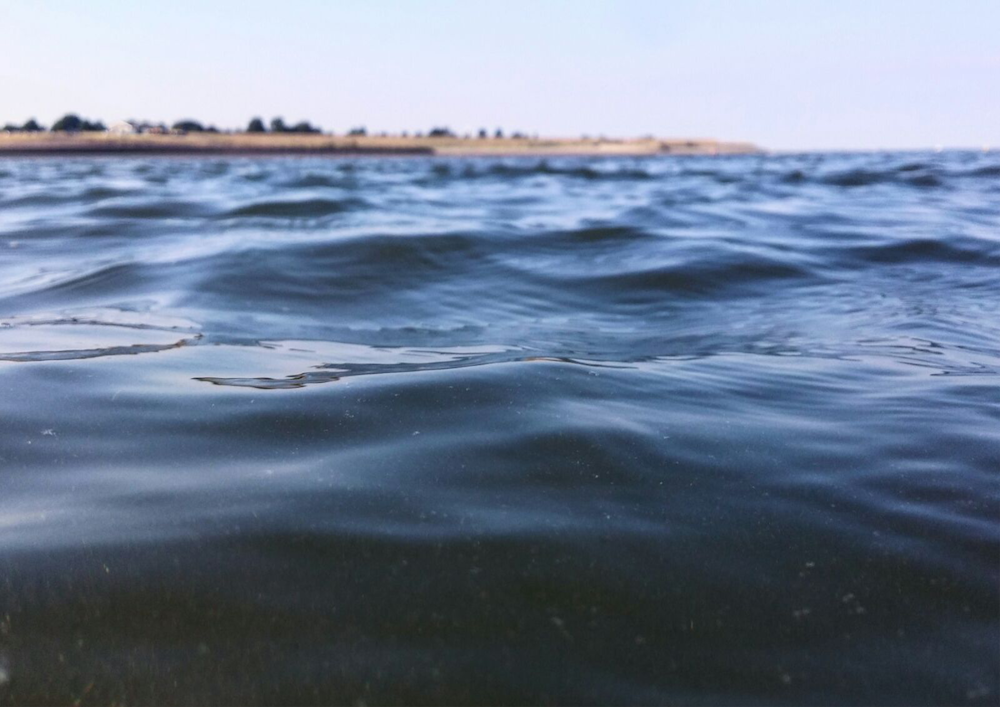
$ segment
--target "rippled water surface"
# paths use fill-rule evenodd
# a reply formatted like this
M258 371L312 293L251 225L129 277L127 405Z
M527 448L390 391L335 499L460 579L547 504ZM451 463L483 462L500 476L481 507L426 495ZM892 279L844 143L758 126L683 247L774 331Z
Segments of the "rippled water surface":
M996 704L1000 685L1000 155L946 153L645 159L0 159L0 701L20 703L886 703Z

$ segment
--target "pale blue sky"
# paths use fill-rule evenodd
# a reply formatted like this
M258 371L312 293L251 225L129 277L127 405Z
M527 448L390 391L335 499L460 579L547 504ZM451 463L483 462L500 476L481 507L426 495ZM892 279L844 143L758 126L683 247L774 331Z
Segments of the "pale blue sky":
M434 0L343 2L316 0L224 1L0 0L0 123L35 117L48 124L67 110L107 121L128 117L164 120L192 117L224 127L243 126L251 116L308 119L340 133L357 124L373 130L425 130L440 123L461 131L500 127L550 135L656 135L750 140L774 149L879 148L1000 145L1000 0L796 0L721 1L615 0L509 0L502 2Z

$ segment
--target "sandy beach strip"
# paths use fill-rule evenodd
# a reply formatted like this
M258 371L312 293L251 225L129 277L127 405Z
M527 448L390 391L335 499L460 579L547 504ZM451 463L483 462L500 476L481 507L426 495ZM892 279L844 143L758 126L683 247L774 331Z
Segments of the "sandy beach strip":
M364 155L521 156L594 155L642 156L669 154L746 154L760 152L759 148L749 143L731 142L703 139L682 140L638 139L571 139L357 136L277 134L213 133L116 135L101 132L93 133L0 133L0 155L75 155L160 154L253 155L257 154L290 155Z

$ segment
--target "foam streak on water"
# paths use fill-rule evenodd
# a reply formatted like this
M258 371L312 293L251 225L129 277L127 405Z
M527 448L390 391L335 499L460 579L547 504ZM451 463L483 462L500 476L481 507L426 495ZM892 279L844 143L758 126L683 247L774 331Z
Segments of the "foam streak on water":
M682 703L995 704L1000 693L1000 163L996 154L953 153L650 159L6 159L0 166L0 703Z

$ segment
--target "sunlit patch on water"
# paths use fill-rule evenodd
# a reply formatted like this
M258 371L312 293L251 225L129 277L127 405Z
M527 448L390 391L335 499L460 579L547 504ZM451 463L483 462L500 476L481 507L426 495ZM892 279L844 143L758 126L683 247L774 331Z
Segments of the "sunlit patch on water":
M312 370L290 374L279 378L270 376L246 377L196 376L196 380L223 386L246 387L264 390L294 389L316 384L333 382L353 377L389 374L404 374L435 371L447 371L469 367L508 363L550 362L596 367L623 367L616 364L534 354L523 349L507 349L495 346L457 347L447 350L388 347L371 347L354 344L340 344L332 342L260 342L259 346L270 353L262 358L270 359L271 366L277 360L288 366L295 360L320 361L311 366Z
M108 312L100 312L93 315L84 312L76 316L56 318L40 316L13 318L0 321L0 361L19 362L34 362L72 360L162 352L194 344L201 338L195 327L181 320L174 320L172 327L168 322L125 312L113 312L106 322L97 317Z

